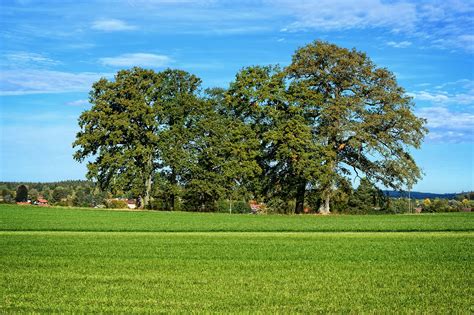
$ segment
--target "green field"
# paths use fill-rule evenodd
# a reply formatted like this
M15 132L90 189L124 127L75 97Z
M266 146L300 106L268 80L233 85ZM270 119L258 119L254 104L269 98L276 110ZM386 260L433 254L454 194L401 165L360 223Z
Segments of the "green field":
M473 313L474 273L473 263L474 255L474 215L467 213L424 215L336 216L270 216L120 211L0 206L0 296L0 312L95 312L133 313L160 312L260 312L264 313L373 312Z

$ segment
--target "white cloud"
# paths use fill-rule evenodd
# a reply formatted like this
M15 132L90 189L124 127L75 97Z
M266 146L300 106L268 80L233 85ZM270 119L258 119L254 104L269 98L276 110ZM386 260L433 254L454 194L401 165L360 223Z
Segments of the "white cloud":
M436 86L434 90L428 91L427 90L408 93L407 94L414 97L415 101L427 101L439 105L456 105L467 106L474 105L474 81L465 79L464 79L453 82L449 82Z
M121 31L134 30L138 28L136 26L127 24L126 22L118 19L100 19L102 20L97 20L93 22L92 27L92 29L111 32L109 31Z
M281 31L315 30L319 32L336 30L376 28L383 28L410 39L399 42L389 42L388 45L398 48L407 48L414 39L431 48L446 49L459 49L474 52L474 36L472 31L474 27L474 1L445 0L417 1L413 0L397 1L371 0L350 1L344 0L267 0L270 10L274 11L273 17L286 17L291 20L282 27Z
M474 113L464 112L455 112L451 111L447 108L443 107L430 107L426 108L422 108L419 110L417 112L420 117L426 118L428 122L427 126L433 128L446 128L460 130L465 129L469 129L474 131Z
M55 93L77 92L81 92L90 90L92 83L96 81L101 77L111 75L87 72L75 73L45 70L6 70L0 72L0 95L19 95L32 94Z
M83 106L88 105L90 104L88 100L84 99L80 99L78 100L67 102L66 101L66 105L75 106Z
M9 66L16 66L14 67L23 66L51 66L60 64L60 62L52 59L41 54L29 52L12 52L10 53L4 54L5 63Z
M279 0L275 1L268 1L281 9L293 15L296 20L286 28L293 30L312 28L310 29L336 30L354 28L380 27L385 26L387 27L408 29L413 27L416 21L416 6L408 3L389 3L378 0L365 0L357 1L335 0L322 0L318 1L308 0Z
M120 67L130 67L134 66L151 67L163 67L169 65L173 60L169 57L164 55L160 55L147 53L132 53L128 54L125 54L114 57L109 57L101 58L100 62L105 65Z
M427 126L430 131L426 139L433 142L474 142L474 113L466 112L456 112L444 107L429 107L427 108L421 108L416 112L417 116L427 119Z
M419 91L421 92L407 93L407 94L411 96L416 100L424 101L428 101L438 103L449 102L450 98L444 93L435 93L424 91Z
M402 41L400 42L390 41L386 43L388 44L386 45L396 48L406 48L410 46L411 46L412 43L409 41Z
M427 119L427 126L430 132L427 138L428 141L445 143L448 142L474 142L474 81L466 79L448 82L439 85L430 90L420 91L414 93L410 93L418 104L425 102L425 107L422 107L416 111L416 115Z

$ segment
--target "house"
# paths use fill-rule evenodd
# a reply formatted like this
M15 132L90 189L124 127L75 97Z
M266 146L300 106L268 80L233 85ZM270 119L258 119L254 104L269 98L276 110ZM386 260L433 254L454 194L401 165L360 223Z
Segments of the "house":
M48 201L45 199L40 197L40 199L39 197L35 203L36 205L41 206L48 206Z

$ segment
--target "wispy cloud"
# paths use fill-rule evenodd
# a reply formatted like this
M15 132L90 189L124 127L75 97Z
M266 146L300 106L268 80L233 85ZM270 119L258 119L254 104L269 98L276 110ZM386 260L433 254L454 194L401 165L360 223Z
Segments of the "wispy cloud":
M130 54L125 54L114 57L110 57L100 58L100 62L105 65L111 66L122 67L142 66L143 67L163 67L168 65L172 63L172 59L165 55L160 55L148 53L128 53Z
M419 40L429 47L444 49L460 49L474 52L474 36L473 32L474 26L474 2L470 1L449 0L417 1L412 0L402 1L364 0L358 1L334 0L322 0L318 1L306 0L269 0L265 2L278 14L293 20L283 27L281 31L299 31L303 30L334 31L353 29L384 28L392 32L406 37L411 40L403 40L399 42L391 41L387 45L398 48L407 48L413 40Z
M425 91L418 91L420 92L406 93L411 96L416 100L424 101L428 101L436 103L443 103L450 101L450 99L447 94L448 93L436 93Z
M394 41L390 41L386 43L389 46L396 48L406 48L412 45L412 42L408 41L402 41L398 42Z
M83 106L88 105L90 104L88 100L86 99L78 99L80 100L70 101L65 103L66 105L73 106Z
M133 25L127 24L125 21L117 19L100 19L102 20L97 20L93 22L91 28L97 30L110 32L113 31L124 31L133 30L137 29L137 27Z
M456 112L444 107L429 107L427 108L423 108L417 111L417 115L426 119L427 119L427 127L429 128L430 132L427 137L427 141L447 143L454 142L474 142L474 113L466 112Z
M430 102L437 105L442 105L446 106L451 105L458 105L463 106L470 105L474 105L474 81L467 79L463 79L457 81L444 83L437 86L432 89L419 91L408 93L410 96L414 97L415 101L425 101Z
M44 55L37 53L19 51L21 52L13 52L7 53L3 55L5 61L1 63L9 66L13 66L17 67L26 66L51 66L60 64L60 62L52 59Z
M405 2L395 3L389 3L378 0L348 1L342 0L323 0L319 1L303 0L278 0L268 2L292 15L296 21L290 24L286 29L291 30L310 29L337 30L353 28L389 27L396 28L400 27L411 28L415 25L416 19L416 9L415 5Z
M92 83L96 81L101 77L110 75L106 74L86 72L76 73L45 70L6 70L0 72L0 95L4 96L9 95L19 95L34 94L55 93L82 92L90 90Z

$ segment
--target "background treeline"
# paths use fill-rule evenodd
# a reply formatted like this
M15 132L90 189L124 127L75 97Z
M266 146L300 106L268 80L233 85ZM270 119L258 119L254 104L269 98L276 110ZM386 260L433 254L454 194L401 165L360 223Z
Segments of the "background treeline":
M42 183L36 183L0 182L0 187L2 200L6 203L23 202L29 200L33 202L41 198L46 199L50 205L88 207L93 207L99 205L103 205L105 200L112 197L109 193L100 190L95 184L90 181L78 180L70 180L68 181ZM22 192L21 185L26 186L27 190L26 198Z
M337 191L333 211L337 213L360 214L397 213L415 212L417 207L424 212L449 212L466 211L474 206L474 192L469 192L457 194L452 194L452 198L421 199L402 197L395 198L387 196L387 192L383 192L372 185L366 180L362 180L357 188L346 191ZM124 192L114 195L110 192L103 192L92 181L76 180L55 182L39 183L0 182L1 198L2 203L12 203L29 200L33 202L40 198L48 199L49 205L85 207L116 207L113 203L107 202L115 198L124 199L134 198L133 194ZM216 202L216 206L212 211L220 212L245 213L251 213L250 205L246 200L232 201L228 199L221 199ZM294 203L286 203L277 199L273 199L258 212L263 213L289 214L294 212ZM164 210L160 197L160 192L155 190L151 208L155 210ZM319 196L310 194L308 200L308 211L313 213ZM27 198L23 200L17 200L17 191L21 185L27 186ZM186 210L181 199L177 199L177 210ZM406 194L405 191L398 194ZM127 207L123 203L121 207Z

